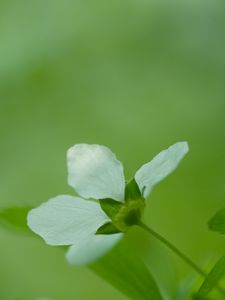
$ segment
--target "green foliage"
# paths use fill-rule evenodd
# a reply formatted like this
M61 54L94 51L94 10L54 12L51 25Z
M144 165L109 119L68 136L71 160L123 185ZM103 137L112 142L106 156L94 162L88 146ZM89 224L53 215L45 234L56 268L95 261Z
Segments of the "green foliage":
M202 296L198 294L194 294L192 298L194 300L213 300L213 299L208 297Z
M158 287L153 277L145 265L139 257L133 253L130 248L126 247L123 243L121 243L104 257L94 264L90 266L93 271L116 288L126 295L131 299L136 300L163 300Z
M196 294L193 294L193 287L194 287L198 277L198 274L194 272L194 273L188 275L185 279L180 282L177 288L176 300L184 300L188 299L189 296L192 295L193 299L198 299L196 298L200 296ZM205 298L204 300L206 300Z
M136 183L135 179L133 179L128 183L127 184L125 188L125 201L134 200L142 198L141 192L139 188L137 183Z
M119 211L121 209L122 205L121 203L115 200L111 199L103 199L99 200L102 210L104 211L109 218L113 219Z
M118 233L120 232L116 226L111 222L107 222L109 223L106 223L99 228L98 229L96 233L97 234L113 234Z
M200 288L196 297L198 297L195 299L209 299L207 298L212 290L215 289L218 291L223 298L222 298L223 300L225 296L225 292L219 285L220 280L225 276L225 256L223 256L215 265L205 279Z
M208 223L209 229L213 231L215 231L222 234L225 234L225 208L219 210L210 220Z

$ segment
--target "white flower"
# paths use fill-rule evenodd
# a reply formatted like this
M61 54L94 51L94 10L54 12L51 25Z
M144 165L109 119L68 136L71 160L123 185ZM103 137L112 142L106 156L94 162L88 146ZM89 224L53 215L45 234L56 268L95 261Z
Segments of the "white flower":
M28 215L28 225L32 230L43 238L48 245L71 245L66 255L67 259L71 264L80 265L91 263L103 255L109 250L122 238L124 233L130 225L135 224L137 218L139 218L143 206L144 198L146 199L150 193L154 185L163 179L175 169L181 160L188 151L188 146L186 142L179 142L161 152L151 161L140 168L136 173L133 182L137 185L136 192L133 192L135 185L126 186L122 164L111 151L107 147L99 145L78 144L69 149L67 154L68 172L68 183L79 193L80 197L65 195L61 195L49 200L38 207L30 211ZM127 198L132 198L133 201L127 201ZM113 233L111 234L101 234L103 233Z

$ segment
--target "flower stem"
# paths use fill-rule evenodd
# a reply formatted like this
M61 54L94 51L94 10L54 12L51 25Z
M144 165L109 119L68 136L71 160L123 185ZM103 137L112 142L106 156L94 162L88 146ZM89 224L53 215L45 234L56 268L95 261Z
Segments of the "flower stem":
M142 228L153 236L160 241L176 254L191 267L199 274L204 277L208 276L207 275L207 273L203 270L188 257L183 253L175 246L170 242L152 229L143 223L141 223L138 225L142 227Z
M200 275L205 278L206 278L208 274L202 269L194 262L169 241L158 233L153 230L153 229L149 227L145 224L141 222L138 225L157 239L165 245L177 255L184 261ZM225 291L219 286L215 286L215 287L221 294L225 296Z
M138 225L153 236L160 241L176 254L192 268L199 274L203 277L207 277L207 273L203 270L188 257L183 253L175 246L170 242L152 229L142 222Z

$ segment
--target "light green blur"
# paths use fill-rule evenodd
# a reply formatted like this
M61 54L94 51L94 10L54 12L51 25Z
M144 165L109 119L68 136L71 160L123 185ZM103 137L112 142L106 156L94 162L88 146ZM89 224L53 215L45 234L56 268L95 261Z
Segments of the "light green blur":
M225 67L224 2L217 0L182 1L144 0L85 1L33 0L0 0L0 208L27 204L34 206L54 196L74 192L67 186L66 150L75 143L94 143L107 145L125 165L127 180L142 165L159 152L176 142L185 140L189 141L190 151L174 173L155 187L149 198L144 219L146 223L166 237L207 270L225 251L225 238L207 230L207 221L225 202ZM71 300L75 299L94 300L125 300L126 298L87 268L75 268L67 265L62 251L44 244L41 239L34 239L0 228L0 300L30 300L45 297L54 300ZM172 293L179 281L194 273L166 249L138 229L128 232L127 241L133 250L141 254L164 286L174 285Z

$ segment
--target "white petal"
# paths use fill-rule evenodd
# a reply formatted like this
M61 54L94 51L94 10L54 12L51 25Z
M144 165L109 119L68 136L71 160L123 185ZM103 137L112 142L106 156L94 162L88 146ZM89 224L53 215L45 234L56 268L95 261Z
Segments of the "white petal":
M67 156L68 168L68 182L82 197L87 198L101 199L106 198L111 198L115 200L122 201L124 200L124 196L125 182L122 163L117 160L115 155L107 147L99 145L77 144L68 150Z
M109 219L102 210L99 204L92 201L84 200L81 198L64 195L62 195L52 199L36 208L31 210L28 215L28 225L32 230L43 238L48 245L71 245L86 239L95 233L99 227L109 220Z
M69 263L75 265L79 266L89 264L93 262L102 256L108 251L112 249L115 244L123 237L123 233L117 233L119 234L101 235L93 235L86 240L83 240L70 247L66 255L66 257Z
M158 183L173 171L177 167L179 163L188 151L188 146L187 142L178 142L167 149L161 152L156 156L150 162L145 164L137 171L135 175L135 179L137 183L145 198L149 195L154 185Z

